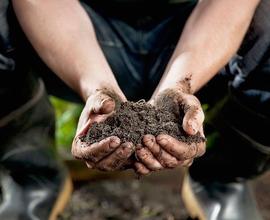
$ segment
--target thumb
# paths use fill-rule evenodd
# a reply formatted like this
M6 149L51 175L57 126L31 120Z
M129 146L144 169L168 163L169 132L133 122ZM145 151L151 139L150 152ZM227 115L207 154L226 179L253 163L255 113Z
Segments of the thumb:
M115 110L115 103L114 99L107 95L107 94L102 93L98 93L92 96L91 96L87 102L87 104L90 108L90 112L92 112L96 114L108 114Z
M190 135L194 135L199 131L202 126L204 119L204 115L203 111L200 107L196 106L191 106L185 114L185 115L183 119L183 129Z
M109 96L105 94L99 93L93 95L89 97L82 112L78 122L77 130L76 134L79 135L85 134L93 123L94 122L99 122L106 118L108 114L109 114L114 111L115 107L115 101Z

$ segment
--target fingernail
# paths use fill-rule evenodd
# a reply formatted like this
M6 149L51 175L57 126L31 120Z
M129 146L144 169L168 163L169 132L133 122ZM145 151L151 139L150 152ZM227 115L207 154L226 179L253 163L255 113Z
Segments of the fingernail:
M168 142L169 141L165 138L157 138L157 141L162 145L166 145Z
M153 136L145 136L143 140L145 144L151 147L153 146L155 139Z
M119 145L120 143L120 139L115 137L112 137L111 140L112 143Z
M196 134L198 130L197 129L197 123L195 121L191 120L190 119L189 123L188 123L192 130L194 134Z
M154 165L157 170L159 170L163 169L163 167L159 162L155 162L155 164Z
M102 113L107 114L113 111L115 107L115 104L113 99L111 98L107 98L103 100L102 100L100 104L100 110Z
M90 169L94 168L93 167L90 163L86 162L87 167Z
M109 97L106 98L101 101L101 105L102 105L106 102L111 101L113 101L113 99Z
M130 154L134 151L133 148L133 147L128 145L129 146L125 146L123 149L124 153L126 154Z

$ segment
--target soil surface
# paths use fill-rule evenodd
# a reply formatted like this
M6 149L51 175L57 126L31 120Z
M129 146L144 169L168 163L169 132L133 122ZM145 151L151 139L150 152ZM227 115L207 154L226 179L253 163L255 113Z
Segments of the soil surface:
M166 134L170 135L175 138L189 144L194 143L199 143L206 140L198 133L192 136L188 135L184 132L182 126L183 116L184 114L179 107L171 103L157 108L143 101L137 102L122 102L120 105L118 110L111 116L101 123L96 123L91 127L86 135L82 137L82 140L91 144L99 141L110 136L116 136L120 138L121 142L131 142L135 144L141 143L142 137L147 134L151 134L155 136L162 134Z
M175 170L156 174L139 180L133 178L103 179L87 182L81 185L75 185L75 190L69 204L58 220L145 220L185 220L189 219L180 197L180 192L181 172ZM270 191L269 187L270 181L270 171L261 177L256 179L251 182L255 193L259 209L264 220L270 220Z
M175 192L166 188L164 189L159 189L159 187L149 184L144 184L143 189L141 184L138 180L126 181L117 180L112 182L108 181L97 183L82 187L72 198L72 200L65 212L59 219L64 220L87 220L91 219L96 220L131 220L136 219L171 220L182 219L183 214L179 208L179 192ZM153 197L152 195L157 194L158 191L158 196Z
M107 179L94 180L79 186L75 186L77 188L74 193L69 204L62 215L57 220L143 220L180 220L187 219L188 216L180 197L180 180L179 171L175 176L173 171L168 171L139 179L141 180L136 179L132 176L119 178Z

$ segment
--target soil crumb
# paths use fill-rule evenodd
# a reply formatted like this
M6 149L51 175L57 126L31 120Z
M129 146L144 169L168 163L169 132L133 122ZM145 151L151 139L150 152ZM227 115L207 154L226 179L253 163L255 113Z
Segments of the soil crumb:
M98 142L110 136L116 136L120 138L121 142L131 142L135 144L140 144L144 135L149 134L156 136L160 134L167 134L177 139L189 144L194 143L199 143L206 140L199 133L191 136L186 134L182 127L182 124L184 113L178 105L172 105L174 104L160 106L159 108L153 106L143 101L138 102L122 102L114 114L101 123L95 123L89 130L86 135L81 137L82 141L92 144L93 143Z

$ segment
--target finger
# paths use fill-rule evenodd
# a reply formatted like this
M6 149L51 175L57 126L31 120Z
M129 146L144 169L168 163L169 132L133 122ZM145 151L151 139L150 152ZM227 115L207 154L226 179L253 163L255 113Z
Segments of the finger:
M89 146L87 143L79 141L76 145L72 147L72 153L76 158L83 159L88 161L97 162L108 155L112 153L120 144L120 139L117 137L113 136L105 139L97 143L95 143Z
M198 150L197 157L201 157L206 151L206 141L204 141L200 143L198 147ZM199 130L201 136L205 138L203 127L202 125Z
M161 148L160 147L157 143L156 145L155 136L147 134L147 135L144 136L142 141L144 146L146 146L151 152L155 157L159 157Z
M77 128L76 135L82 135L86 133L93 122L97 122L98 123L104 120L109 116L107 115L111 113L114 111L115 107L115 101L109 96L108 95L101 92L97 92L88 98L88 99L83 110L79 119Z
M190 135L195 135L199 130L204 120L204 115L203 111L200 107L192 106L194 107L190 107L188 111L186 112L184 117L183 120L183 129Z
M195 159L190 159L186 160L179 162L179 166L180 165L183 167L190 167L192 164L194 160Z
M77 125L76 134L75 136L79 136L84 135L86 134L90 126L89 114L89 109L85 107L84 107L82 111Z
M191 95L185 95L182 101L182 102L184 105L184 107L185 115L183 119L183 128L187 133L191 135L195 135L199 130L204 120L204 113L201 107L201 105L199 101L195 96Z
M103 101L101 101L101 106L98 112L99 113L104 114L108 114L112 112L113 110L114 112L115 106L115 101L111 98L106 98L108 99L103 99Z
M138 173L140 175L146 175L150 173L151 171L145 167L142 163L138 162L134 162L136 163L134 164L136 173Z
M121 144L111 155L110 155L98 162L95 167L101 170L108 171L117 170L121 168L126 162L130 156L134 153L135 149L133 144L129 142Z
M189 144L182 142L181 142L174 138L168 135L162 134L160 135L158 135L156 139L157 142L162 148L164 150L170 154L175 157L179 160L184 160L196 157L201 143L193 143Z
M149 150L146 148L142 148L136 151L137 158L143 163L143 165L146 167L150 170L155 171L159 170L163 168L162 166Z
M159 144L157 144L155 137L152 135L145 135L143 139L143 144L144 142L145 147L147 147L164 168L174 168L178 166L178 160L174 157L162 149Z
M87 134L89 131L94 122L94 121L91 120L91 118L88 118L88 119L84 124L80 125L78 124L77 130L76 133L75 138L77 137L81 137L87 135Z

